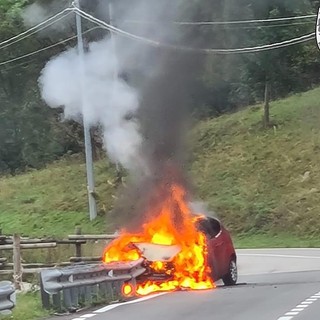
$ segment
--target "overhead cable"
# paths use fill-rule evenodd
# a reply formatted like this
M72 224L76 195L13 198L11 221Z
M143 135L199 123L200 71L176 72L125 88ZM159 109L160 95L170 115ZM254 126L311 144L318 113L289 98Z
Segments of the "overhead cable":
M176 25L220 25L241 24L262 23L270 23L275 22L290 21L295 20L308 19L317 17L317 15L312 14L314 15L295 16L291 17L275 18L265 19L247 20L225 21L195 21L197 22L189 21L177 21L170 22L168 21L164 23L168 23ZM123 21L127 23L144 24L152 24L159 23L163 24L164 22L163 21L159 22L149 21L129 20Z
M135 40L157 47L163 47L171 49L178 50L200 53L207 54L224 54L247 53L251 53L269 50L281 48L309 41L314 38L315 34L316 33L312 33L299 37L276 43L271 44L252 47L231 49L214 49L196 48L166 44L144 37L139 36L128 32L110 25L102 20L96 18L82 10L75 8L75 12L84 18L110 31L128 38Z
M29 29L15 36L4 41L0 42L0 49L7 47L28 37L48 27L64 18L74 11L74 9L72 8L67 8L62 11L40 23Z
M35 51L31 52L21 56L11 59L6 61L0 62L0 66L2 66L13 62L18 61L31 56L35 55L39 53L47 50L57 46L61 44L65 43L74 39L77 38L77 34L73 36L68 38L53 44ZM100 29L100 27L94 27L82 33L84 34L88 33L96 29Z

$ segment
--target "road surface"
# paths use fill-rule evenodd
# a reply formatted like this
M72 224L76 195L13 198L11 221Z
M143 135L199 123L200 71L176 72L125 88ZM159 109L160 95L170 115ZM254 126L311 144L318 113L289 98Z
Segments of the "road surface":
M320 320L320 249L253 249L251 250L238 250L239 284L233 287L224 287L219 281L217 288L213 290L188 292L176 292L147 297L128 303L107 306L84 313L78 313L71 316L60 317L61 320L83 320L87 319L100 320L181 320L200 320L204 319L225 320Z

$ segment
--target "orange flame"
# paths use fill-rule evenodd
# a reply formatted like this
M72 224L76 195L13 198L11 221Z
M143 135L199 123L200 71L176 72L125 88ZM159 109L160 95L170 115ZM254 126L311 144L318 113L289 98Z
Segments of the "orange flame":
M170 269L165 261L155 261L150 264L150 268L156 273L161 273L167 275L169 280L165 280L161 282L153 280L148 280L137 284L136 293L139 295L146 295L153 292L166 291L170 291L178 289L207 289L214 288L215 285L209 275L210 270L206 263L207 253L206 236L196 229L195 223L197 219L192 214L185 200L185 192L183 188L177 184L173 184L168 194L158 207L150 216L155 217L143 225L141 233L133 234L123 231L118 238L111 243L105 250L103 257L105 263L117 261L134 261L141 258L141 251L131 243L148 243L162 245L178 245L181 249L179 253L170 262L172 267Z

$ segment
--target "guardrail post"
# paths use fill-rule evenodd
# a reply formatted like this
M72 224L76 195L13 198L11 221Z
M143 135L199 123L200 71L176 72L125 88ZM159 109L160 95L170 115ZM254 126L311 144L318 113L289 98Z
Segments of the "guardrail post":
M74 308L75 307L72 303L71 289L63 289L62 294L63 292L63 304L65 308L66 306L67 310L71 310L73 306Z
M59 310L59 311L62 310L61 297L61 292L59 292L57 293L52 295L52 300L54 309Z
M77 243L75 244L76 250L75 254L76 256L77 257L81 257L82 255L81 248L82 244L81 243ZM77 235L81 235L81 228L82 227L78 226L75 229L75 234Z
M40 277L40 291L42 303L43 308L48 309L46 310L50 310L51 308L50 302L50 298L49 294L44 291L43 282L41 276Z
M15 289L20 290L21 290L22 274L21 255L20 239L20 235L16 234L14 234L13 237L13 272L14 270L13 277Z
M79 306L79 289L77 288L72 288L70 289L71 291L71 296L72 306L76 308L77 307Z

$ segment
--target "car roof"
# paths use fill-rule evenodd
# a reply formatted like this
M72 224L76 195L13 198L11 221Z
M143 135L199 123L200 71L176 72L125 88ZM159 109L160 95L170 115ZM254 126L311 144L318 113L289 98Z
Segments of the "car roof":
M216 217L202 214L193 214L194 217L199 217L200 220L214 220L220 223L221 225L221 221Z

